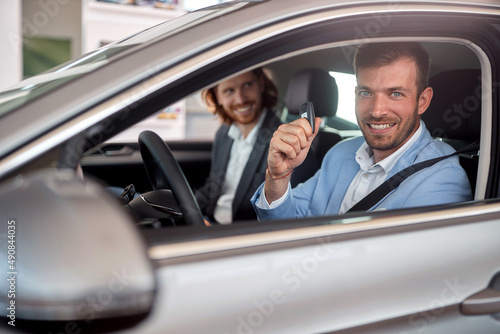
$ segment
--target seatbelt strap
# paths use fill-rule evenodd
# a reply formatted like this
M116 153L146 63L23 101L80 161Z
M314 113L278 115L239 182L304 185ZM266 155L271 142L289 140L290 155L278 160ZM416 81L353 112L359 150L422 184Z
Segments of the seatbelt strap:
M479 140L476 141L449 155L439 157L417 163L410 166L397 173L385 181L346 212L363 211L367 211L385 197L389 193L400 185L406 178L423 169L431 166L440 161L459 154L467 152L475 151L479 149Z

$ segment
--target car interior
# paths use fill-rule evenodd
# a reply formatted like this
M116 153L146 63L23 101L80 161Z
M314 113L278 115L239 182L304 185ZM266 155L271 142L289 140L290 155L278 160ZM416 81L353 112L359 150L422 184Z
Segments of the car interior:
M321 161L330 148L343 139L336 128L327 124L333 122L337 119L342 120L341 118L336 118L336 114L338 106L338 89L335 78L326 71L314 68L303 70L297 73L291 78L286 91L285 104L287 113L285 122L289 122L299 117L299 107L306 101L312 102L317 117L321 117L323 121L314 142L313 150L315 150L317 158Z
M461 44L422 42L431 57L431 65L429 83L434 92L432 102L422 118L434 139L449 143L457 150L466 148L466 152L460 154L460 163L467 173L473 192L475 191L479 156L479 141L481 133L481 73L479 60L472 50ZM269 64L270 68L279 73L278 77L283 77L283 69L294 68L294 64L314 64L315 68L305 69L295 69L295 73L288 83L283 121L289 121L298 117L298 108L301 101L312 101L319 116L323 118L322 126L315 143L318 157L322 159L328 150L341 140L361 133L343 131L357 129L355 125L337 116L338 88L335 79L327 73L345 71L352 74L352 58L347 59L341 48L322 50L290 58L278 64Z
M276 111L284 123L288 122L298 117L298 109L303 102L312 101L317 115L323 119L319 134L313 147L320 161L331 147L343 139L360 134L355 121L347 119L339 113L354 115L354 109L339 105L339 99L352 99L338 93L344 81L335 79L335 73L353 74L352 64L353 46L345 47L334 46L315 49L280 57L264 64L265 69L276 84L280 93L280 99ZM434 90L434 96L430 106L423 116L423 120L436 140L444 140L458 150L480 139L481 118L481 68L479 59L469 47L460 43L422 42L431 57L430 84ZM82 162L83 171L111 186L123 188L133 184L137 192L144 192L151 189L136 142L118 143L114 142L100 146L85 157ZM211 138L199 138L179 140L166 140L192 189L201 186L209 173L210 163ZM479 157L478 149L475 145L471 150L460 155L460 160L469 177L472 189L475 190ZM188 106L193 105L192 100L199 97L200 91L186 98ZM460 85L452 84L460 81ZM219 122L215 118L211 122ZM190 115L189 108L186 115Z

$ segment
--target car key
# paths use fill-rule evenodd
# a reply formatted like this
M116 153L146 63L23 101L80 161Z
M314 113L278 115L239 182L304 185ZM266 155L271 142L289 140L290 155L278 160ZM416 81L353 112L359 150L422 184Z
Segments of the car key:
M299 113L301 118L306 118L309 122L312 129L313 133L315 132L315 114L313 104L312 102L305 102L305 103L301 105L299 109Z

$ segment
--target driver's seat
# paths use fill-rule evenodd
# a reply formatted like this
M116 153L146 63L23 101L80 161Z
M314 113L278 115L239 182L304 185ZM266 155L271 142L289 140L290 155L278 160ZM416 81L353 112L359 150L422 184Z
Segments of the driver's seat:
M286 107L288 111L287 122L299 118L299 108L304 102L309 101L313 103L316 116L323 119L318 134L313 143L313 148L316 152L317 157L320 163L328 150L342 139L337 130L326 125L326 120L335 116L337 111L338 99L338 88L335 79L326 71L319 69L307 69L301 71L294 75L289 84L287 90L285 100Z

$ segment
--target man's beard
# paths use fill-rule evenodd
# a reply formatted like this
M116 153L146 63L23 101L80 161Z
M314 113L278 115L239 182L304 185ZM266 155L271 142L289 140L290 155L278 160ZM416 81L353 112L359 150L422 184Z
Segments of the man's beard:
M400 130L398 134L389 141L379 139L387 139L385 135L382 134L380 135L369 133L370 134L363 133L363 134L368 145L373 149L381 151L390 150L401 146L405 142L406 142L415 130L419 121L418 117L417 108L412 115L412 117L405 122L400 124L403 126ZM376 120L379 122L385 120Z

